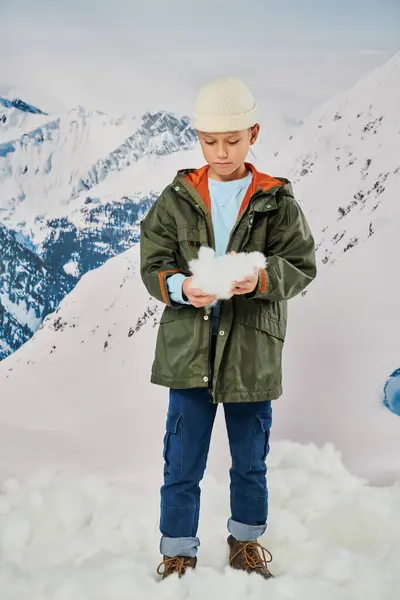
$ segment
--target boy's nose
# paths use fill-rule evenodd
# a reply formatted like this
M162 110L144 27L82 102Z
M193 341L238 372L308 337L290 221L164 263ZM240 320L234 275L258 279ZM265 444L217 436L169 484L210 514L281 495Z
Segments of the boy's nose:
M218 158L222 159L226 159L228 154L226 148L222 145L221 144L218 148L218 154L217 152Z

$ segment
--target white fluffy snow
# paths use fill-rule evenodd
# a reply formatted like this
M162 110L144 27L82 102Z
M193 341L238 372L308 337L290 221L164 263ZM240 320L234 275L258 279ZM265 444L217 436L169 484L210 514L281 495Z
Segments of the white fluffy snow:
M230 293L234 281L242 281L247 277L253 275L266 266L266 258L262 253L258 252L227 254L218 257L212 248L205 247L201 247L198 254L198 258L189 261L189 266L190 270L193 275L192 286L199 289L208 294L217 296L217 299L228 299L233 295Z
M395 600L400 589L400 520L399 516L400 488L372 488L343 469L337 454L329 445L321 450L288 443L276 444L270 459L270 526L261 540L273 553L272 569L277 578L267 582L258 576L235 572L227 566L226 521L229 514L228 481L206 476L203 487L198 569L180 580L175 576L161 583L156 573L159 557L158 507L159 503L157 481L143 493L130 486L122 487L99 476L73 477L50 471L42 471L25 480L9 479L3 482L0 499L0 595L6 600L86 600L175 599L220 598L223 594L235 600L246 598L281 600L294 598L298 600Z

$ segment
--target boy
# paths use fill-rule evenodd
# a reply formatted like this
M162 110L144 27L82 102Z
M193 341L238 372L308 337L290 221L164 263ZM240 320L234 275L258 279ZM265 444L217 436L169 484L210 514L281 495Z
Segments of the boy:
M197 536L200 502L200 482L204 474L214 420L218 404L223 403L232 461L230 472L231 516L228 521L229 564L236 569L271 577L268 565L273 556L256 541L266 530L268 506L266 468L271 422L271 401L281 396L281 357L286 330L287 300L299 294L316 276L314 240L302 211L295 200L289 180L262 174L245 161L249 148L258 138L257 108L250 90L239 79L229 78L210 82L199 91L195 106L194 124L207 165L201 168L179 171L172 184L165 189L141 224L141 277L149 293L166 304L160 322L151 382L170 388L164 447L164 484L161 489L160 550L164 557L158 571L164 578L176 572L180 578L187 568L196 568L199 542ZM197 257L200 245L212 246L217 253L262 251L267 258L267 267L256 274L232 283L232 299L215 303L216 298L193 288L187 261Z

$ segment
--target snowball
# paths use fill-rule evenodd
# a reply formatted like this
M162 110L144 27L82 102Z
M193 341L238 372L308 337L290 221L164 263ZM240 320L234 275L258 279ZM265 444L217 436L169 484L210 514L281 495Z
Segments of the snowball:
M260 252L241 253L233 254L227 254L218 257L213 249L208 247L201 247L198 254L198 258L189 261L189 267L193 277L192 283L193 287L200 289L204 292L211 295L216 295L218 299L228 299L232 296L231 292L233 281L242 281L245 277L257 274L258 270L266 267L266 257Z

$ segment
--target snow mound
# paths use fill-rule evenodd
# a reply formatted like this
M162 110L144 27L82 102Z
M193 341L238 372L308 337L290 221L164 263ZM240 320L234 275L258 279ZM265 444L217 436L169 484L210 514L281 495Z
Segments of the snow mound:
M192 285L208 294L217 296L217 299L229 299L232 295L230 292L234 281L242 281L246 277L256 273L260 269L266 267L266 257L260 252L226 254L222 256L217 256L213 248L201 247L198 254L198 258L194 259L189 262L189 268L193 275Z
M176 600L207 597L211 600L227 593L232 600L244 598L278 600L292 598L308 600L394 600L400 588L400 518L399 513L400 487L373 488L348 473L331 445L318 450L314 445L304 446L286 442L275 445L270 456L270 525L261 542L272 551L274 580L266 582L260 577L232 571L227 565L226 522L228 515L228 482L206 476L203 489L198 569L181 580L173 577L160 584L155 570L159 562L158 485L155 481L146 494L99 476L73 477L53 470L44 470L25 480L8 479L3 483L0 498L0 589L2 598L46 600L114 600L172 598Z

